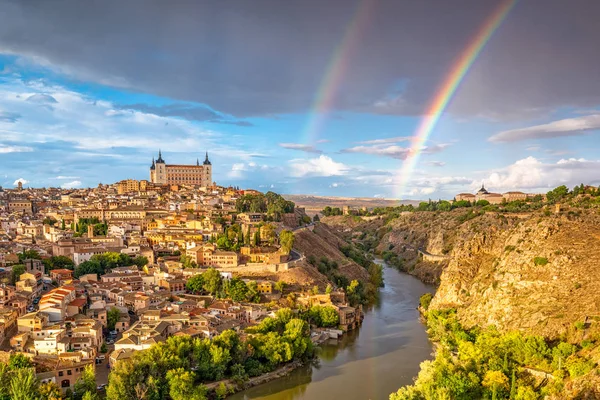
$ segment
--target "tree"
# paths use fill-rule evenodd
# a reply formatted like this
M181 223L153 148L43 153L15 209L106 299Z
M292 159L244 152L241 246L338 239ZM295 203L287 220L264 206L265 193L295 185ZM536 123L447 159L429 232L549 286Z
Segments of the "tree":
M283 292L284 288L285 288L286 284L285 282L280 280L281 281L276 282L275 285L275 289L280 292Z
M96 384L94 367L90 364L85 367L81 374L80 378L76 382L74 386L75 398L83 398L84 394L89 393L92 395L96 395Z
M39 383L37 379L33 368L19 368L13 372L9 387L10 400L31 400L38 399L38 389Z
M136 256L132 261L134 265L136 265L138 268L142 268L147 265L149 261L147 257L143 256Z
M193 293L198 294L202 292L204 284L204 279L203 274L197 274L188 279L186 283L186 289L192 292Z
M19 353L14 353L16 354L11 354L9 358L8 366L10 370L14 370L26 368L31 368L34 366L33 365L29 357L28 357L23 354Z
M63 256L52 256L52 257L42 260L43 264L44 264L46 273L50 273L48 272L55 269L67 269L74 270L75 265L73 261L69 257Z
M62 394L60 387L56 384L51 382L47 382L40 385L38 390L40 395L41 399L54 400L59 400L63 399Z
M29 249L31 250L25 250L21 253L18 253L19 261L20 262L22 262L27 259L41 259L41 256L37 250Z
M280 232L279 240L281 248L281 249L285 254L289 254L294 245L295 239L294 233L288 230L284 230Z
M21 264L17 264L12 267L11 274L11 284L14 285L20 279L20 275L24 273L25 273L25 266Z
M79 278L81 276L88 274L94 274L101 275L105 273L105 271L97 260L88 260L90 261L85 261L78 265L75 269L73 275L75 278Z
M315 286L313 286L312 290L312 294L315 295L319 294L319 288L316 284Z
M248 288L245 282L238 278L232 278L228 284L228 294L231 299L235 301L243 301L247 300L247 296Z
M486 372L482 385L492 390L492 399L496 400L498 390L504 388L508 387L508 378L500 371L495 371L491 370Z
M183 268L196 268L197 266L196 262L193 261L191 257L192 256L182 255L180 257L180 261L182 264Z
M115 307L112 307L107 313L107 326L109 330L114 330L117 323L119 319L121 314L119 309Z
M333 289L332 285L328 283L326 287L325 292L327 294L331 294L331 293Z
M197 385L195 382L196 378L193 372L184 370L183 368L169 370L166 375L169 386L169 395L172 400L206 400L206 389L204 385Z
M221 288L222 284L222 278L220 273L214 268L210 268L202 274L204 281L203 289L210 294L214 294L218 293Z
M319 222L320 220L318 213L317 215L316 213L313 217L313 222Z

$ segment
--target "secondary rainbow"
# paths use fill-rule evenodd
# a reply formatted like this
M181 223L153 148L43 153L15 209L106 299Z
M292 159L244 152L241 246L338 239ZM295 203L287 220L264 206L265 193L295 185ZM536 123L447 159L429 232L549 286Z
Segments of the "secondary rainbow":
M369 19L374 0L359 0L353 16L345 30L344 34L340 43L333 52L310 109L310 118L305 127L304 132L305 143L313 145L316 142L327 114L332 107L333 102L338 89L347 69L350 56L359 41L360 34L364 29Z
M397 197L401 197L411 176L419 156L425 147L425 143L433 131L461 82L480 53L482 49L507 16L518 0L504 0L486 20L475 36L457 59L443 83L425 112L425 116L412 137L411 146L400 170L397 191Z

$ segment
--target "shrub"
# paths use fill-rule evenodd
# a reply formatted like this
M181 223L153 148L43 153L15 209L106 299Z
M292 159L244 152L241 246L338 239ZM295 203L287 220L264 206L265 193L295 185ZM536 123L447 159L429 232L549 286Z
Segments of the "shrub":
M578 321L574 323L574 327L578 330L584 330L585 328L585 323L581 321Z
M543 257L535 257L533 260L535 265L539 266L543 266L547 264L549 262L547 258Z
M420 298L420 306L426 311L427 311L429 307L433 297L431 293L424 293Z

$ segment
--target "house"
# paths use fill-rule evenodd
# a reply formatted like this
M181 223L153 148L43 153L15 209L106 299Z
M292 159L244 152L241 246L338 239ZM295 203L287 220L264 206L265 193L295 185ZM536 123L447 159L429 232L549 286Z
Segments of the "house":
M264 294L271 294L273 291L273 283L270 281L264 280L260 280L262 281L257 281L257 289L259 293Z
M72 273L74 272L68 269L55 269L50 271L50 276L53 281L56 281L59 286L61 286L66 283L71 283L69 282L73 280Z
M153 322L149 321L137 321L130 329L123 333L123 337L115 343L115 351L123 349L138 350L144 350L149 348L154 344L166 340L169 335L168 331L169 327L169 323L162 321L157 321Z

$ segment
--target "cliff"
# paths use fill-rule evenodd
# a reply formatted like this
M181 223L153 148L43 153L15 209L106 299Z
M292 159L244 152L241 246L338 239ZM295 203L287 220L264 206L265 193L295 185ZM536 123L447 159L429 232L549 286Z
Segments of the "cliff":
M397 266L427 282L439 284L431 308L457 308L460 321L467 327L495 325L502 330L519 330L552 338L563 336L577 342L600 332L600 290L600 217L598 210L590 209L567 210L557 215L541 212L529 214L478 213L471 210L458 209L450 212L425 212L411 213L392 220L384 225L383 221L362 221L356 218L336 217L322 220L350 240L369 242L369 238L376 239L374 252L397 256ZM580 329L573 328L578 321Z

